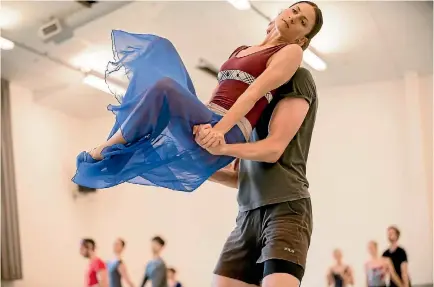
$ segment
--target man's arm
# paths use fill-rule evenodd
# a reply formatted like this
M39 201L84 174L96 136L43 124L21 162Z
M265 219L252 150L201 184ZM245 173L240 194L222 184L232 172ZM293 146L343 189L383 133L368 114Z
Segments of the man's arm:
M102 287L109 287L109 283L107 270L106 269L102 269L98 272L99 280L99 286Z
M145 275L141 284L140 287L144 287L149 279L147 275Z
M398 287L402 287L403 285L401 280L397 274L392 262L390 259L391 258L383 258L385 262L387 269L388 273L390 274L390 278ZM406 287L408 287L407 285Z
M273 163L277 161L281 156L286 148L301 126L309 109L309 103L303 98L288 97L283 99L279 102L274 110L269 126L269 133L267 138L256 142L240 144L225 144L209 149L212 154L216 150L218 150L218 154L222 154L248 160Z
M407 255L404 249L402 249L402 259L401 257L402 262L400 268L401 266L401 275L404 287L408 287L410 283L409 282L408 265L408 260Z
M121 262L118 267L118 272L119 272L121 276L130 287L134 287L134 285L131 280L127 271L127 269L124 263L122 262Z
M234 163L222 169L221 169L212 175L209 179L210 181L214 182L233 188L237 188L238 186L238 173L239 159L236 159Z

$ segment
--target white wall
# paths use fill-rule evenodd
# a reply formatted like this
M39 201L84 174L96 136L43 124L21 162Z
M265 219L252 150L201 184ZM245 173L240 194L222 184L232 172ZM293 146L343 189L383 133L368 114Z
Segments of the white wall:
M84 278L83 272L86 262L78 255L79 241L80 237L86 234L86 222L82 214L81 206L74 201L72 194L73 186L70 180L74 165L76 138L79 134L80 122L67 117L58 112L46 108L34 102L31 92L12 83L10 89L11 95L12 123L14 151L22 252L22 256L24 280L8 283L4 286L25 287L72 287L83 286ZM69 161L72 165L64 164Z

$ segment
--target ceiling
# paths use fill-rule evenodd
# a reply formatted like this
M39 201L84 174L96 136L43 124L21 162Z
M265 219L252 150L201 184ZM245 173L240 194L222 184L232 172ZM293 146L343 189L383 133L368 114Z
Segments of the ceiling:
M225 1L127 2L104 1L99 3L89 10L74 2L56 1L1 1L2 9L12 9L21 13L21 20L14 26L1 31L3 36L16 42L16 48L10 51L2 51L1 60L2 76L34 91L35 101L80 118L98 117L108 114L104 106L115 101L111 96L82 84L83 73L67 67L91 52L92 61L84 60L95 71L103 73L111 55L110 33L113 28L139 33L154 33L170 39L177 48L190 73L200 97L204 100L209 98L216 83L215 79L196 68L200 58L204 58L218 68L235 48L244 44L250 45L258 43L263 39L268 22L253 10L239 11ZM324 27L312 43L312 50L327 63L328 69L322 72L311 70L318 86L347 85L400 78L409 70L423 74L433 74L433 2L391 2L369 1L323 2L319 3L324 15ZM56 42L44 43L37 35L38 28L52 17L59 17L68 28L63 38ZM288 2L257 1L252 4L265 14L273 17L280 10L289 6Z

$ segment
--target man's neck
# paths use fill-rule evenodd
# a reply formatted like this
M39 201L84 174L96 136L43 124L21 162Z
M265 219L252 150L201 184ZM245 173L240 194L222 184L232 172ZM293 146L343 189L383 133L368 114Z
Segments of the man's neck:
M91 261L95 260L97 257L95 253L91 253L93 254L90 254L89 259Z
M391 251L395 251L398 247L398 242L393 242L395 243L391 243L389 247L390 252Z

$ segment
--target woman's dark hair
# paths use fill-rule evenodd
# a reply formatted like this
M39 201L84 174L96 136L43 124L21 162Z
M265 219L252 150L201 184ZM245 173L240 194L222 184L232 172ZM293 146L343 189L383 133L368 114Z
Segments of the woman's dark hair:
M314 8L315 13L316 17L315 18L315 22L310 32L306 35L304 36L308 39L307 40L302 47L303 50L307 49L309 45L312 38L321 30L323 23L323 19L322 12L318 6L314 3L310 1L299 1L290 6L291 7L292 7L299 4L304 3L308 4Z

